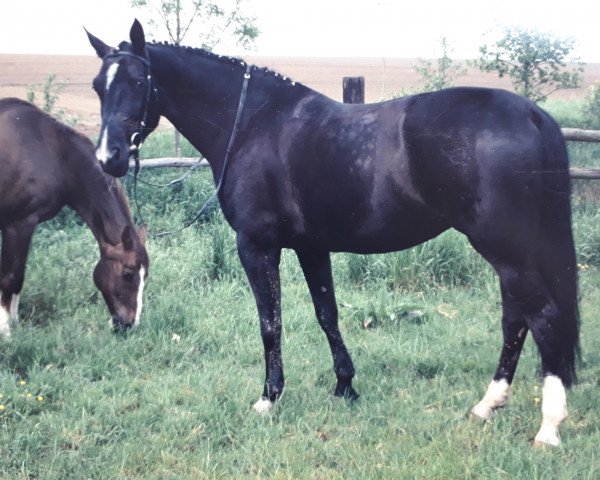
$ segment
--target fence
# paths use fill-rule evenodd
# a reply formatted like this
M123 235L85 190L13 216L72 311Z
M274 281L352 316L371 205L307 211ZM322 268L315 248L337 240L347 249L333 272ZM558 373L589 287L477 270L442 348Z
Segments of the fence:
M204 159L192 158L157 158L140 161L142 168L193 167L201 167L208 166L208 162ZM343 99L344 103L364 103L364 89L365 85L364 81L364 77L343 77ZM600 131L594 130L586 130L571 128L561 128L564 139L568 141L589 142L595 142L600 143ZM574 179L600 179L600 168L570 167L570 177ZM133 168L133 162L129 165Z

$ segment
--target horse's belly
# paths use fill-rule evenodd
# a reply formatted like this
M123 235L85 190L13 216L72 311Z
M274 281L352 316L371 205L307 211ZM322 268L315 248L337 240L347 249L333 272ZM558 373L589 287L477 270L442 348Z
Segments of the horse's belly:
M319 222L306 230L303 237L316 247L337 252L368 253L382 253L406 249L424 242L438 235L450 227L448 223L431 210L422 208L398 208L387 211L374 211L371 215L363 216L354 215L339 211L328 218L323 216Z

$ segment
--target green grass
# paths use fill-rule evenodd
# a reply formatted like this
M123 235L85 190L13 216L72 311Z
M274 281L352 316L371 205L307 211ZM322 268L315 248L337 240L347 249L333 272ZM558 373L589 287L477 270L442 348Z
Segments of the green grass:
M450 232L416 249L392 255L360 257L341 253L333 256L341 327L357 370L355 385L362 397L352 404L332 396L335 381L327 342L318 325L297 260L290 251L282 257L283 352L286 371L286 392L272 414L264 418L250 411L262 390L264 364L255 303L236 256L234 236L217 210L210 212L201 222L175 236L148 240L151 265L140 329L124 336L108 332L108 312L90 277L99 252L91 234L68 212L41 228L34 240L21 307L21 322L13 331L13 341L0 344L0 405L0 479L196 479L208 478L345 479L515 479L600 479L600 430L597 401L600 378L600 223L597 192L590 182L576 186L574 218L580 269L583 356L579 382L569 394L570 415L561 428L563 445L555 449L534 449L529 445L540 424L538 354L528 338L518 370L511 402L487 424L469 423L465 414L480 399L495 369L501 343L499 290L493 273L460 235ZM175 188L161 189L140 185L138 195L151 229L177 228L213 193L209 172L202 170ZM159 183L182 174L180 170L143 176Z

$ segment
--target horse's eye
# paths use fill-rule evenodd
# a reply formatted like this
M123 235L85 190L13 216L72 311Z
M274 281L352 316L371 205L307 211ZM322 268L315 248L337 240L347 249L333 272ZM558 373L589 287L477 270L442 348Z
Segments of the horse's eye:
M128 271L123 271L122 273L122 277L124 281L129 282L133 281L134 277L133 273Z

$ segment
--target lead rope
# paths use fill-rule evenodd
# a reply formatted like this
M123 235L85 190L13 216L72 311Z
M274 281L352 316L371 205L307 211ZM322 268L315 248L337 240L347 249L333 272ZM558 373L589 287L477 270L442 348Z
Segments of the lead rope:
M149 234L155 237L161 237L178 233L192 225L203 215L207 207L214 201L221 189L231 153L240 125L248 88L249 81L251 77L250 71L252 66L247 64L235 119L223 161L223 165L220 177L214 192L199 210L194 217L178 229L154 233L149 230ZM140 221L145 224L137 198L137 189L138 177L141 167L139 157L139 147L136 147L133 151L135 165L134 168L134 200ZM145 126L145 117L139 131Z

